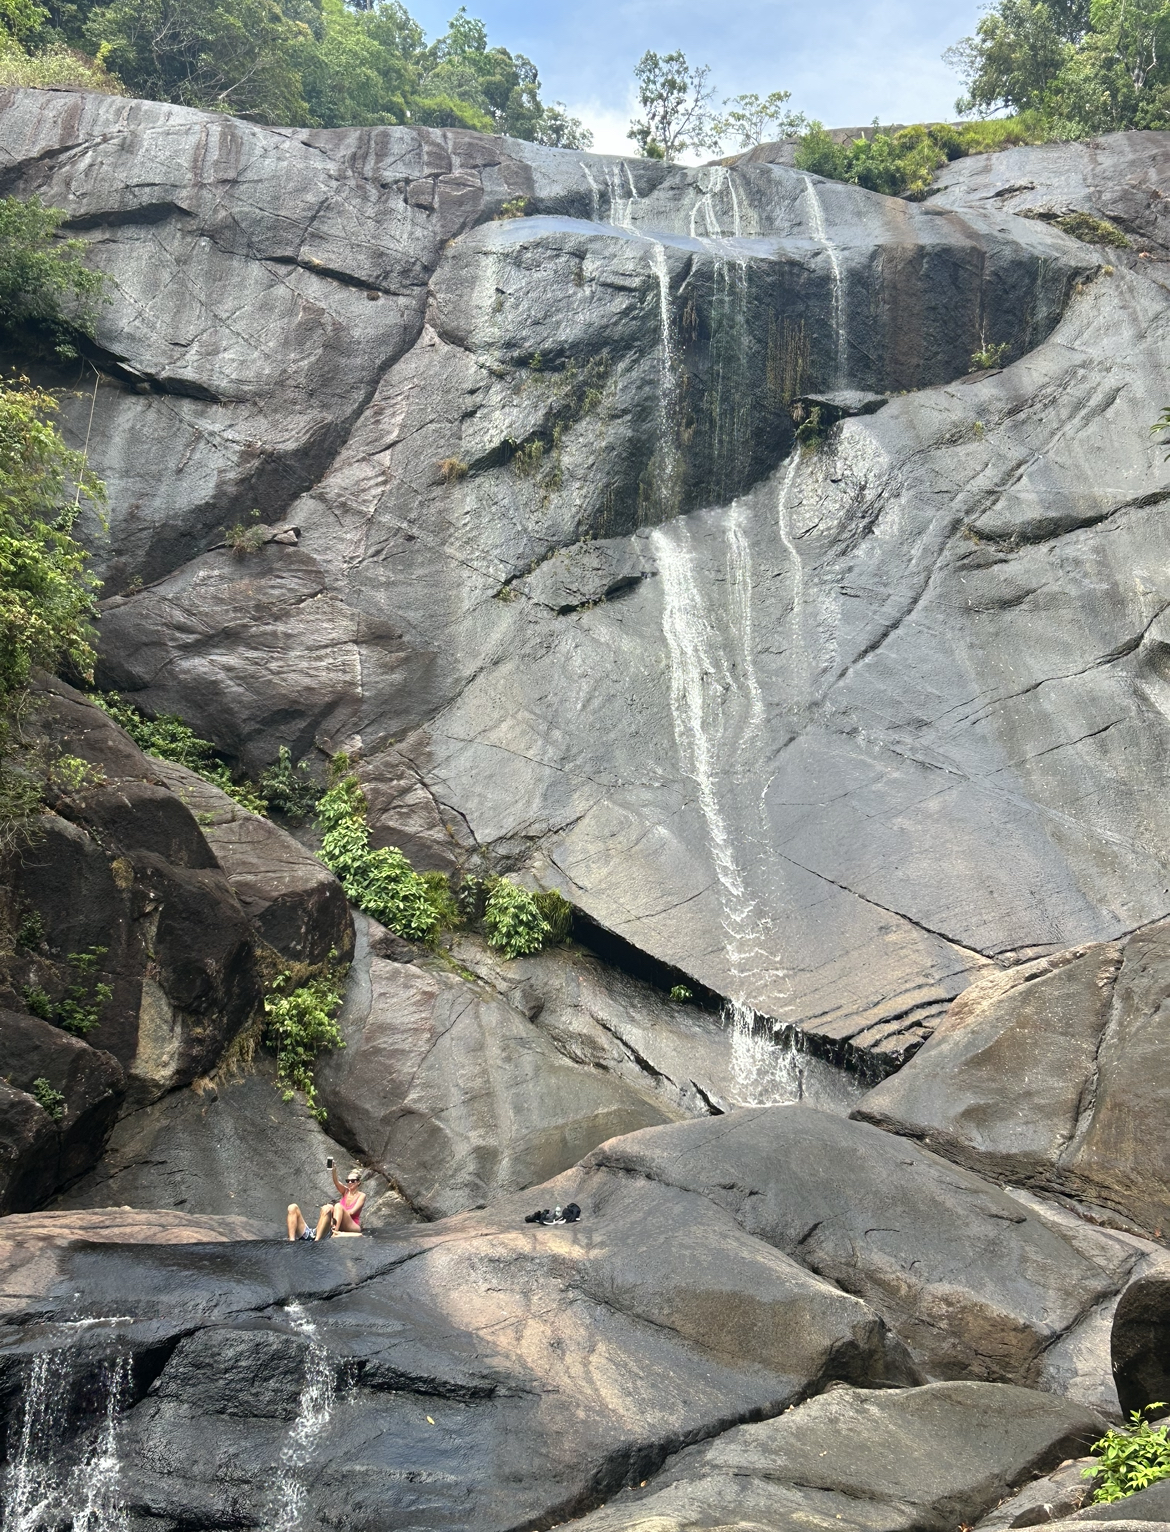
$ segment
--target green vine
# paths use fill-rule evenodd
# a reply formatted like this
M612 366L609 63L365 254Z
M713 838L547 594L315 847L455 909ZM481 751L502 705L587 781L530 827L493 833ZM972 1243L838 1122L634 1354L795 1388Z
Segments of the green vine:
M296 1091L302 1092L312 1117L323 1124L328 1114L318 1106L313 1072L316 1058L322 1051L343 1048L345 1043L335 1018L342 1004L345 969L339 968L319 975L294 987L292 976L287 972L279 974L264 1001L265 1017L264 1038L276 1055L278 1081L283 1087L283 1100L291 1101Z

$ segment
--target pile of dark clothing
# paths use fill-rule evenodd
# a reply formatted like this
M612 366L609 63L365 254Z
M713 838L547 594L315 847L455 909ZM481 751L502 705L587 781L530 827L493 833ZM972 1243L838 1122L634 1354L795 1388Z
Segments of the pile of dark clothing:
M559 1206L552 1209L537 1210L526 1216L525 1222L531 1224L539 1223L546 1225L575 1223L581 1216L581 1208L575 1203L571 1203L563 1208Z

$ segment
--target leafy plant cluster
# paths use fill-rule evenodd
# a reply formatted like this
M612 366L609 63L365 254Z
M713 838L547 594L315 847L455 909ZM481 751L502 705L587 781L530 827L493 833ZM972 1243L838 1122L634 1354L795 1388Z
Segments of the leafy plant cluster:
M485 25L460 8L443 35L431 41L399 0L108 0L0 0L0 72L7 66L13 83L68 83L245 116L261 122L306 127L409 123L439 127L466 127L574 149L588 148L592 137L561 103L542 103L537 69L526 56L489 44ZM57 78L72 69L76 82Z
M88 679L94 662L92 622L99 583L88 571L86 551L74 535L75 522L87 505L101 512L105 488L87 469L84 456L68 448L53 421L58 399L24 380L0 381L0 852L19 844L32 834L42 795L42 783L14 749L16 723L26 703L28 678L36 665L55 670L65 664ZM4 251L0 247L0 328L4 317ZM19 300L9 303L8 313L20 310Z
M435 944L442 931L482 922L488 943L510 958L525 955L567 937L571 924L571 906L556 891L534 894L501 877L464 878L456 891L443 872L417 873L398 847L371 848L366 799L344 754L334 760L334 780L317 805L317 824L323 835L319 856L342 883L350 902L404 939Z
M30 1012L44 1020L54 1023L73 1035L84 1038L99 1024L101 1011L113 996L112 987L97 978L100 961L107 951L107 947L95 945L81 952L70 954L66 961L74 976L73 982L66 987L60 1000L55 1002L42 986L35 984L23 986L23 998Z
M262 814L267 811L268 803L252 782L234 780L230 768L222 761L211 743L196 736L193 730L177 715L165 714L151 719L115 692L93 694L92 700L125 731L145 754L184 766L218 787L251 812Z
M1035 115L955 126L943 123L913 125L895 133L883 132L875 122L873 132L841 143L818 122L813 121L802 136L795 155L796 167L828 178L862 186L869 190L914 201L928 197L936 170L949 161L1018 144L1039 142L1051 135L1043 120Z
M324 1122L327 1114L317 1103L313 1069L319 1052L346 1046L336 1020L342 1002L345 975L343 969L334 969L296 985L292 975L286 972L277 976L265 1000L264 1040L275 1052L278 1078L285 1101L292 1100L295 1091L302 1091L311 1114L320 1122Z
M1166 1409L1166 1404L1155 1402L1131 1413L1129 1430L1110 1428L1091 1448L1096 1464L1084 1470L1084 1476L1098 1479L1093 1497L1094 1503L1113 1503L1170 1476L1170 1437L1166 1423L1153 1428L1145 1417L1148 1413Z
M975 34L960 41L944 56L966 80L967 92L955 105L960 114L988 115L1001 110L1035 114L1048 124L1050 136L1072 138L1131 128L1164 128L1170 125L1170 5L1164 0L995 0L977 25Z
M42 1076L33 1080L30 1093L51 1119L58 1122L63 1119L66 1109L66 1099L63 1093L56 1090L48 1079Z

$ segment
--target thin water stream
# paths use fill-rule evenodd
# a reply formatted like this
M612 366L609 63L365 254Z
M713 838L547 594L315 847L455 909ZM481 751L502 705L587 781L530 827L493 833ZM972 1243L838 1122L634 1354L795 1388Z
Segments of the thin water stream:
M299 1302L291 1300L284 1309L295 1332L309 1341L304 1377L298 1405L298 1413L280 1453L278 1474L274 1490L270 1532L293 1532L302 1525L308 1494L304 1471L332 1416L336 1395L336 1379L333 1359L320 1340L317 1328Z
M130 1358L123 1354L104 1362L99 1382L100 1425L81 1461L71 1463L63 1445L74 1380L69 1355L64 1352L44 1351L32 1360L23 1390L23 1411L19 1441L5 1477L2 1532L55 1532L66 1526L74 1532L128 1532L119 1449L119 1424L130 1397Z
M810 221L814 237L824 250L829 263L831 276L830 315L835 345L834 372L830 383L834 389L845 386L847 353L843 295L843 278L837 247L828 237L823 208L818 191L811 177L804 175L803 179L806 189Z

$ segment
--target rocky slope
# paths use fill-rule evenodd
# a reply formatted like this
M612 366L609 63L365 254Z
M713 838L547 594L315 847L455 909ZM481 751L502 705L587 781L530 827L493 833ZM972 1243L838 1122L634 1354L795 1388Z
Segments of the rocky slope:
M698 169L567 153L452 131L279 131L157 104L18 90L0 95L0 189L63 205L113 287L66 417L112 491L101 643L104 676L149 710L174 710L254 771L280 748L355 755L378 836L425 869L503 871L564 891L596 938L507 963L471 933L438 950L414 947L348 909L338 883L299 841L186 770L145 756L85 697L46 680L23 727L50 779L41 837L4 867L0 1050L0 1438L5 1532L64 1526L158 1532L268 1527L535 1529L578 1518L601 1532L838 1528L993 1532L1086 1514L1076 1461L1108 1422L1170 1389L1166 821L1155 789L1165 756L1163 452L1148 432L1167 400L1162 199L1168 136L1143 134L957 162L921 208L820 181L762 156ZM281 1095L257 1037L272 967L318 964L352 957L338 1049L316 1071L326 1127ZM371 1238L291 1246L275 1237L288 1200L316 1210L327 1153L366 1165ZM1071 213L1111 222L1131 244L1088 245L1055 226ZM730 1002L723 1013L667 996L679 972ZM224 530L257 508L268 541L232 552ZM527 1224L534 1210L574 1202L579 1223ZM1135 1526L1164 1518L1157 1494L1129 1506ZM970 373L972 354L1002 345L1004 366Z
M5 99L2 187L64 203L119 295L100 321L93 460L113 488L103 649L107 676L150 707L176 709L252 766L292 748L359 748L383 833L435 865L524 866L630 942L766 1015L788 1017L896 1063L923 1038L949 998L991 966L1123 932L1167 913L1164 830L1141 790L1165 748L1159 674L1162 573L1152 558L1166 476L1148 430L1169 392L1159 338L1166 304L1156 262L1083 244L1037 218L1019 218L961 162L938 200L915 207L761 162L687 170L434 131L274 131L158 105L15 92ZM1147 210L1124 225L1154 250L1161 140L1140 135L1043 150L1045 173L1086 212L1109 213L1137 155L1145 168L1126 195ZM877 413L845 418L813 454L792 454L794 401L828 395L823 420L890 399ZM221 548L223 528L255 506L283 538L242 559ZM1006 345L1006 370L969 379L970 356L985 343ZM93 402L84 373L78 434ZM497 216L521 198L529 217Z

